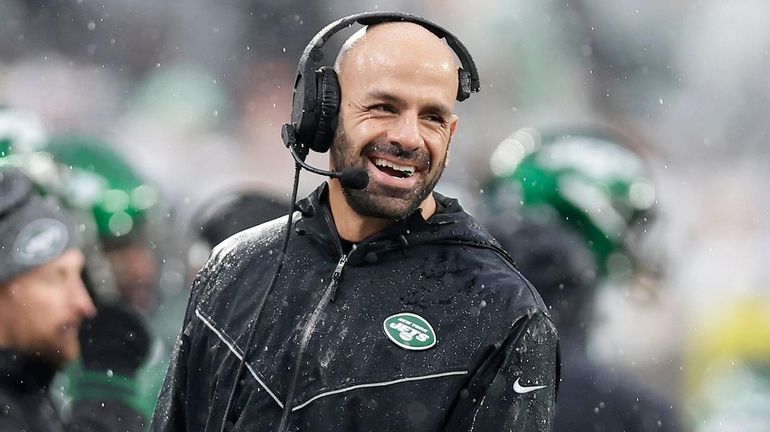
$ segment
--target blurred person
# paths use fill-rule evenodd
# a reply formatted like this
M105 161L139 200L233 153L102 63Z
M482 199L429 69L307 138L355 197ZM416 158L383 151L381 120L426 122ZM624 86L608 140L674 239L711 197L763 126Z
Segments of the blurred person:
M151 330L151 354L137 373L137 381L142 394L138 404L144 416L151 416L170 356L171 342L179 329L178 324L183 314L183 307L173 294L183 294L182 280L186 277L182 252L174 249L179 241L172 225L173 219L156 186L139 175L132 165L103 138L92 134L69 133L50 136L43 150L51 156L59 170L59 184L51 186L67 205L84 213L92 224L97 248L92 257L102 259L102 273L111 279L111 287L99 292L101 298L121 303L140 314L147 320ZM170 271L177 273L178 282L163 280ZM75 366L68 371L75 379L82 371ZM177 270L166 270L178 261L182 263ZM95 276L88 280L94 285L100 282ZM175 285L163 287L162 282Z
M485 189L491 213L488 217L491 232L511 255L519 269L537 288L550 310L559 331L562 349L562 379L554 429L558 432L585 431L680 431L679 414L663 396L594 359L591 352L590 335L596 321L595 302L602 284L629 280L653 270L652 257L644 256L638 242L651 226L654 212L655 189L644 159L629 148L625 138L600 128L566 128L562 130L522 128L501 143L493 154L491 161L494 176Z
M88 290L97 301L105 303L119 303L141 315L151 327L152 339L150 354L136 373L138 396L134 404L145 417L151 416L167 365L171 342L177 332L184 305L175 305L171 289L161 292L161 279L168 271L161 267L161 256L165 267L171 267L175 259L167 254L176 244L156 188L139 176L129 164L100 137L78 133L46 136L38 151L22 151L17 147L7 158L0 158L0 164L6 163L22 167L49 194L56 196L83 225L84 251L86 259L82 277ZM78 396L79 388L75 384L88 375L82 362L73 362L55 382L63 390L56 394L65 408ZM178 280L185 277L184 269L178 269ZM172 283L166 275L166 286ZM177 261L183 262L181 254ZM181 281L178 292L182 292Z
M375 13L341 19L322 30L304 52L295 89L294 114L315 115L320 105L322 118L307 123L295 117L283 129L285 142L293 152L330 150L330 168L342 171L341 178L323 183L288 216L242 232L219 244L194 282L187 313L151 428L157 431L206 430L489 430L550 431L558 382L558 340L541 299L487 232L453 200L432 192L447 163L449 143L458 126L454 105L479 89L472 60L453 36L414 16ZM355 22L371 24L350 37L338 54L335 68L315 69L323 53L318 42ZM317 79L321 86L315 112L306 111L303 91ZM460 59L463 70L442 38L446 39Z
M244 186L219 192L210 197L199 208L194 218L193 227L198 231L198 235L212 248L229 237L239 232L285 215L289 212L290 207L287 199L277 197L256 187L248 187Z
M147 352L148 339L146 331L138 317L118 307L106 305L96 308L80 277L85 258L81 250L80 232L73 219L54 200L39 194L31 180L18 169L4 165L0 169L0 238L3 246L0 250L0 408L0 430L37 432L62 430L85 431L143 431L146 421L129 402L136 394L132 375ZM51 382L56 372L80 356L81 351L89 376L76 383L81 392L74 403L70 419L65 423L55 410L51 400Z
M148 218L151 211L159 207L159 193L153 185L140 177L131 165L103 139L94 135L77 133L52 135L47 141L44 150L62 170L61 184L54 186L68 205L89 212L95 225L98 243L108 261L115 282L118 297L142 314L149 315L157 305L159 264L153 252L153 240L150 236Z
M194 214L191 223L191 233L193 243L188 252L189 269L197 273L203 266L214 247L236 233L286 215L290 209L288 200L273 195L264 191L259 187L242 186L217 192L203 201Z
M50 137L39 115L35 112L12 107L2 107L0 111L0 166L9 166L21 169L28 176L43 190L58 197L83 227L82 234L84 244L82 250L86 257L83 273L84 281L91 294L113 299L117 297L111 275L106 270L107 265L99 247L95 225L89 212L70 203L68 197L63 193L66 176L70 171L70 167L57 166L52 155L44 150L46 144Z

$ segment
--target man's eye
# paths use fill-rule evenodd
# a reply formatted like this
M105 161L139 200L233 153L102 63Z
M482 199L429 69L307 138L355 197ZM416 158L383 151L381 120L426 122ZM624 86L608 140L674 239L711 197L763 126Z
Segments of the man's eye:
M440 125L444 125L446 122L444 118L442 116L438 115L429 115L425 117L428 121L439 124Z
M391 113L395 111L392 106L385 104L378 104L371 107L370 106L370 110L374 111Z

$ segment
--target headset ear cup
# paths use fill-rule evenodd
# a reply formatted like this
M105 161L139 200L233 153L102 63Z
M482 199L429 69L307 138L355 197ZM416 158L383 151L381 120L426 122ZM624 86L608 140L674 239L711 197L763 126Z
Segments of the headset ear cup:
M472 89L471 88L471 77L469 73L462 68L458 68L458 90L456 98L459 101L463 101L470 97Z
M341 93L338 79L335 71L331 68L326 66L319 69L317 77L318 81L319 109L318 119L315 137L311 147L314 151L322 153L328 151L334 136L337 124L337 118L339 110Z

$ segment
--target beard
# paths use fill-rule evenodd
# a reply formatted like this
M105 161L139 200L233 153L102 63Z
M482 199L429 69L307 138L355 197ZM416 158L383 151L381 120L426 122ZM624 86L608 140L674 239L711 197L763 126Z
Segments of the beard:
M54 350L49 350L48 354L46 357L42 351L40 354L47 358L48 361L59 369L63 369L66 365L79 358L81 353L80 343L76 338L60 342L60 346Z
M342 186L343 194L348 205L357 213L363 216L384 219L403 220L416 211L422 203L431 193L443 173L448 149L444 153L438 163L431 163L430 156L426 150L418 148L411 151L407 151L397 145L385 140L378 140L368 143L359 154L353 149L344 132L338 132L330 149L330 157L334 169L340 171L347 168L358 168L368 172L370 156L388 154L402 161L409 162L416 165L419 169L414 175L422 176L415 187L407 190L386 185L370 182L365 189L357 190ZM337 131L342 129L341 123Z
M73 361L80 357L81 352L80 347L80 343L77 337L77 333L68 333L62 334L57 332L34 339L25 343L17 349L21 351L33 355L57 370L60 370ZM38 337L32 335L29 337Z

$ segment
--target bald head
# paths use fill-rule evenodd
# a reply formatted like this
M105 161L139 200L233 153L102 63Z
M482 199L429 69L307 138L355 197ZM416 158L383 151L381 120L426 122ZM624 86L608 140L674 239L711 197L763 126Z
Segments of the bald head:
M347 40L338 54L334 68L343 81L345 76L362 68L380 68L387 67L406 68L406 72L418 74L434 74L450 77L453 81L455 94L458 86L457 73L459 66L451 49L444 41L419 24L408 22L387 22L362 28Z

